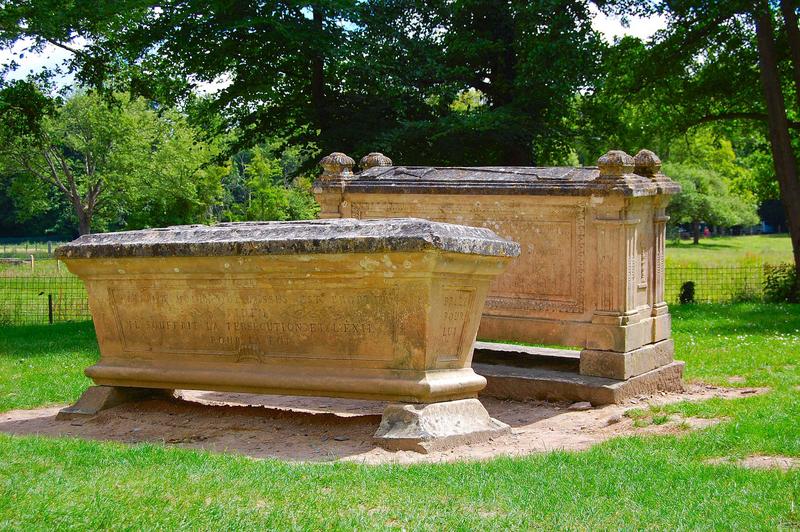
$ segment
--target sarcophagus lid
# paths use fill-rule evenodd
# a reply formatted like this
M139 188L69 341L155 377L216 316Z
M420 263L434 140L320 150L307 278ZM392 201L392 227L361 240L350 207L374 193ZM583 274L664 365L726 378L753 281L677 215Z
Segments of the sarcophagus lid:
M322 160L326 171L315 183L316 189L338 188L354 193L479 194L575 196L600 195L647 196L678 193L680 189L679 185L660 172L662 162L650 150L642 150L634 157L620 151L611 151L599 158L597 166L585 167L523 167L513 166L467 167L393 166L391 160L375 152L361 160L363 171L354 175L350 166L331 166Z
M388 220L333 219L285 222L238 222L213 225L188 225L123 232L85 235L70 243L58 248L56 254L59 259L116 257L232 256L390 252L394 251L411 252L437 249L450 252L482 255L516 257L519 253L519 244L501 238L489 229L457 225L412 218L400 218Z

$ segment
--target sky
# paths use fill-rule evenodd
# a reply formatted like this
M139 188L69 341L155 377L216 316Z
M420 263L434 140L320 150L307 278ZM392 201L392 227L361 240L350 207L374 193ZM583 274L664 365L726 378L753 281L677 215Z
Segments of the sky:
M47 67L51 68L60 64L70 57L70 53L60 48L50 45L46 46L40 53L29 53L25 50L32 42L17 42L13 48L0 50L0 65L7 63L10 59L16 59L21 66L15 71L8 75L6 79L23 79L31 73L36 73ZM594 15L592 24L593 28L602 34L608 42L613 42L615 38L627 35L635 36L646 40L656 32L666 26L666 21L660 17L643 18L639 17L629 17L627 27L624 26L620 17L608 16L600 13L594 6L590 6ZM216 83L198 83L198 93L212 93L226 86L227 82L221 81ZM62 76L61 84L68 84L73 81L72 75ZM77 47L81 47L83 43L70 43Z

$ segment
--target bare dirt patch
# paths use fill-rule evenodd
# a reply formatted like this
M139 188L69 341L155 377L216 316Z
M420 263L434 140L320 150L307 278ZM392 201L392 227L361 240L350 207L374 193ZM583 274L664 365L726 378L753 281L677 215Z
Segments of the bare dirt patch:
M346 460L374 464L478 460L501 456L517 456L556 450L583 450L612 437L636 434L666 434L704 427L721 421L673 416L662 424L639 427L624 413L631 409L688 400L697 401L716 397L739 398L766 391L754 388L724 388L690 384L685 393L637 398L626 403L583 410L569 410L569 403L503 401L490 398L480 398L492 417L511 425L512 433L485 443L424 455L409 451L391 452L376 446L372 440L385 404L381 402L309 397L269 396L246 394L186 391L178 401L156 399L120 405L81 421L56 421L55 416L61 406L29 410L18 410L0 414L0 432L23 435L64 436L129 443L154 442L187 448L236 453L256 458L274 458L291 461L325 461Z
M752 469L775 469L783 471L787 471L794 468L800 468L800 458L783 456L772 456L754 455L739 459L735 459L728 457L723 457L706 460L706 463L713 465L735 465L741 467Z

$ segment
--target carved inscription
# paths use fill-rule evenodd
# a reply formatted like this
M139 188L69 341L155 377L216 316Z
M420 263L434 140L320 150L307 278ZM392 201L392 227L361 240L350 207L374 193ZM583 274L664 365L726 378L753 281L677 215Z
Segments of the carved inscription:
M398 320L397 309L400 296L397 290L365 289L334 293L313 289L233 288L225 289L197 286L152 287L143 282L137 289L114 288L110 290L117 321L126 351L145 353L225 355L239 362L254 361L259 362L272 357L323 359L348 359L356 356L363 360L392 360L395 354L386 350L376 338L396 337Z
M464 337L464 330L473 304L474 292L468 289L454 289L446 289L443 293L443 310L438 335L437 350L438 354L437 361L442 362L457 360L460 355Z

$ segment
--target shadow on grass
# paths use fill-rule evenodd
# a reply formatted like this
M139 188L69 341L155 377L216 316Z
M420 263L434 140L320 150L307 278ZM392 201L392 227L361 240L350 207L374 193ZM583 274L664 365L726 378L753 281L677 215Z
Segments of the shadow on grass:
M97 342L92 321L60 323L51 325L29 325L7 326L0 327L0 356L31 357L51 355L56 353L80 351L85 352L98 352Z
M699 244L693 244L690 242L683 242L675 243L674 241L668 242L666 247L669 249L681 249L704 250L732 249L738 247L725 242L717 241L701 240Z

